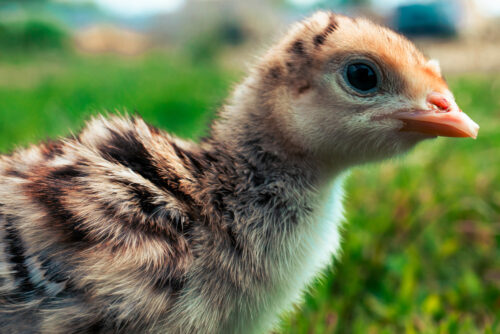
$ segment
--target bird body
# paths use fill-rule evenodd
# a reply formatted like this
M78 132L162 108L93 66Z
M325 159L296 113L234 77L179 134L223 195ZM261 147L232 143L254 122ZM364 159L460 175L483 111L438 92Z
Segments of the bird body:
M288 35L266 54L246 80L238 86L212 126L211 135L197 144L176 138L145 123L140 117L96 117L76 136L27 148L0 158L0 324L3 331L17 333L265 333L276 327L281 314L298 302L303 291L338 252L340 242L339 229L342 219L342 180L349 167L403 153L422 140L438 135L476 136L478 127L457 107L435 63L429 63L407 40L362 18L358 20L322 12L292 28Z
M29 312L45 333L84 332L90 328L94 331L154 332L166 329L170 333L210 332L259 333L267 329L280 313L299 299L302 288L326 265L339 246L339 225L341 218L341 181L316 189L313 175L307 175L298 166L267 153L261 157L232 156L221 146L208 144L203 150L146 125L142 119L114 118L96 119L75 139L47 144L16 153L2 161L0 191L4 248L2 254L6 267L1 273L6 282L1 307L3 329L7 328L16 310ZM149 319L153 325L144 327L144 319Z

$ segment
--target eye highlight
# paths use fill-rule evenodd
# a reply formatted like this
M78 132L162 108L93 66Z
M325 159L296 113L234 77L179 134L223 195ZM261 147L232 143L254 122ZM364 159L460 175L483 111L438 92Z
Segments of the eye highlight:
M344 78L347 84L352 88L359 93L364 94L369 94L374 92L378 89L379 81L379 76L377 71L374 66L364 61L357 61L347 64L344 73Z

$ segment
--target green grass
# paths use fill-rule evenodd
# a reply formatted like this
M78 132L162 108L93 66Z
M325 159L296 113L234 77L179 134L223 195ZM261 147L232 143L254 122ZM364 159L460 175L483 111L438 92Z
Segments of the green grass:
M450 79L450 83L461 107L482 126L477 140L443 138L423 143L405 158L355 169L347 184L347 221L344 232L343 253L323 279L316 283L301 307L283 321L283 333L500 333L500 186L500 76L469 75ZM0 58L0 150L6 152L16 146L77 131L91 114L117 110L139 111L146 120L181 136L196 138L206 133L206 126L216 108L222 104L231 86L240 76L205 63L194 66L182 58L156 53L138 58L87 57L47 54Z
M206 64L194 67L180 57L174 57L158 52L139 58L93 57L80 57L73 55L62 56L57 53L45 53L27 57L18 56L0 59L0 143L0 150L4 151L15 145L30 143L51 136L66 135L70 130L77 131L92 114L111 112L119 112L138 113L153 124L158 125L183 137L196 137L206 132L210 116L223 103L228 86L234 81L235 76L221 71Z

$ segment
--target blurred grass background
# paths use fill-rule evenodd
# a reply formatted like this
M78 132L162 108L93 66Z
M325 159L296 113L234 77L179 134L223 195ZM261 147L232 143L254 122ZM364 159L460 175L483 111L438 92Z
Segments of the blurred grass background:
M346 221L342 254L306 296L305 303L283 319L282 333L500 333L500 172L500 77L494 73L467 73L447 78L459 104L481 127L478 140L441 138L423 143L406 157L355 169L347 184ZM152 50L133 56L117 56L113 54L83 54L76 52L69 46L67 33L55 24L36 20L24 25L10 26L0 23L0 151L5 153L49 137L63 136L78 130L91 115L110 112L138 112L149 122L183 137L196 139L207 133L207 125L233 85L243 77L243 71L227 66L216 57L200 60L206 40L185 50Z

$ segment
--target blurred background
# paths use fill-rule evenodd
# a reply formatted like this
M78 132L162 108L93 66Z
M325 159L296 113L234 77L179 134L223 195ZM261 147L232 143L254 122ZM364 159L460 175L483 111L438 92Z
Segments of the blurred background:
M182 137L196 139L206 133L208 123L231 89L244 75L247 68L290 24L318 9L327 9L353 16L363 15L398 30L413 40L431 57L438 58L461 108L482 126L477 141L442 138L424 143L405 158L356 169L347 183L347 216L342 255L308 293L305 302L295 312L284 317L281 333L500 333L500 0L423 1L407 0L166 0L18 1L0 0L0 151L4 153L45 138L63 136L79 129L91 114L113 112L138 112L148 121Z

